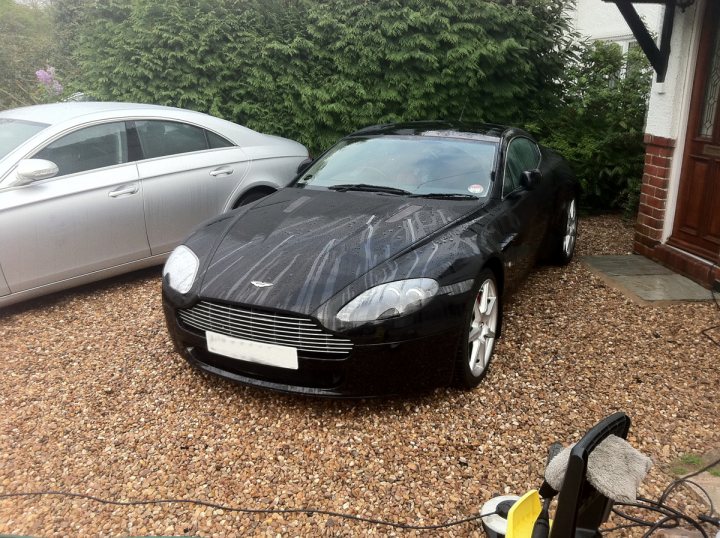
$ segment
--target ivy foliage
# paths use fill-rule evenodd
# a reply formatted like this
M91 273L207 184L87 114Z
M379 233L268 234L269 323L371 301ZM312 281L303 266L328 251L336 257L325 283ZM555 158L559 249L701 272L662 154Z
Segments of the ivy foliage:
M73 55L78 65L75 88L100 99L130 100L177 106L208 112L254 128L300 140L316 152L329 146L338 138L361 126L390 121L441 118L526 123L538 111L555 110L570 40L562 0L170 0L160 3L150 0L97 0L84 10L86 24L78 24ZM59 16L63 16L63 3L58 3Z
M543 142L556 149L569 160L582 184L584 195L584 205L600 209L623 209L628 217L637 211L644 163L645 148L643 142L644 127L652 75L649 63L639 48L631 48L626 58L617 44L599 41L582 45L576 60L569 64L564 78L563 105L553 114L540 117L542 125L537 127L541 132Z

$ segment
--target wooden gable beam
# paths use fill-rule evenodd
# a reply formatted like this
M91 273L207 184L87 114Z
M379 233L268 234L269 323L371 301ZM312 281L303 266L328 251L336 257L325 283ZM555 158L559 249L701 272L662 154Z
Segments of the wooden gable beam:
M615 3L631 30L634 36L650 62L656 73L658 82L664 82L668 66L672 33L677 0L646 0L639 3L653 3L666 4L660 42L660 47L656 45L655 41L634 7L632 0L604 0Z

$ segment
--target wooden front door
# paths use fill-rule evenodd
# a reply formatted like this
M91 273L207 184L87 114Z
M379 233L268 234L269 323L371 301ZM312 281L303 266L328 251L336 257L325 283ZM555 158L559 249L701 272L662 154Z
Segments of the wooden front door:
M669 243L715 263L720 263L720 1L708 0L704 19L692 96L684 158L673 231Z

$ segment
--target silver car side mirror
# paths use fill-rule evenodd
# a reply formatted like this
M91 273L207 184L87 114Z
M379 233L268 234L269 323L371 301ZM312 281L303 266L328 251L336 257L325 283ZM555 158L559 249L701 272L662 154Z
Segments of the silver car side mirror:
M28 184L36 181L54 177L59 171L58 166L52 161L41 159L24 159L19 162L16 171L17 180L12 183L12 186L19 186Z

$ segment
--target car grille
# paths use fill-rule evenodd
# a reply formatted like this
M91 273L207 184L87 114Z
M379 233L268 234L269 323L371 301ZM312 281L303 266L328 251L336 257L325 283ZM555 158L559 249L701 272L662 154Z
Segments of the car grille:
M187 326L202 331L210 331L228 336L259 342L294 347L300 351L312 353L347 355L353 346L350 340L337 337L323 329L318 323L309 318L297 317L246 307L232 306L203 301L189 309L178 310L179 319Z

